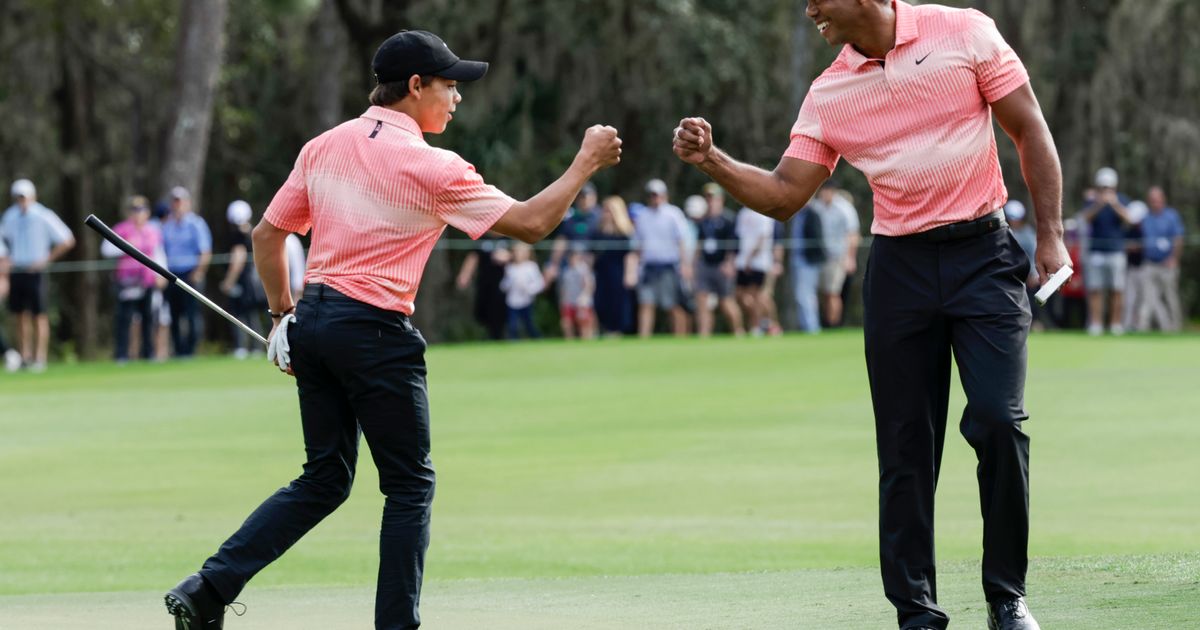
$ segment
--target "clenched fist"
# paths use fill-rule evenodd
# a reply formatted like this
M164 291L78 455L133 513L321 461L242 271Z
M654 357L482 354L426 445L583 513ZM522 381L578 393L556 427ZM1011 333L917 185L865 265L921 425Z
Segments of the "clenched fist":
M616 129L610 126L602 125L594 125L586 131L578 156L597 170L613 166L619 163L620 159L622 141L619 137Z
M695 117L682 119L678 127L674 129L673 148L676 155L686 163L699 164L706 160L713 148L712 126L703 118Z

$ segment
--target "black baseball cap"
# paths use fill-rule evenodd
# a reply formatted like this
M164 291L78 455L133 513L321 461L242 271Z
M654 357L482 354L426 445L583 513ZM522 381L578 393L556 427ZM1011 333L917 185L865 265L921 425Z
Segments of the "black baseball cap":
M414 75L431 75L458 81L472 81L482 78L488 69L488 63L461 59L450 50L443 40L430 32L418 30L404 30L390 37L380 46L374 57L372 67L378 83L404 82Z

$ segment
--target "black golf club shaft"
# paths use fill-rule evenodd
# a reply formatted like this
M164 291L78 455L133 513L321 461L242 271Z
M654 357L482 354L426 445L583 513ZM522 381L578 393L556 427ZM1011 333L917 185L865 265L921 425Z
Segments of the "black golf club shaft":
M167 280L171 284L175 285L191 295L227 320L236 325L252 337L264 345L268 344L268 340L244 323L214 303L205 296L121 237L94 215L90 215L85 219L85 224L97 232L108 241L128 255Z

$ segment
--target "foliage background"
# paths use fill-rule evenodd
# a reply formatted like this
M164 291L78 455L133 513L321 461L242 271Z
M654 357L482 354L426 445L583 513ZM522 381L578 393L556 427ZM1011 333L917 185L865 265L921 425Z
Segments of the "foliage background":
M73 226L82 244L70 255L77 260L97 259L98 243L81 221L89 212L115 221L123 198L136 192L161 197L190 150L170 147L167 136L178 123L209 117L208 148L192 143L202 159L181 168L197 183L198 209L213 227L219 252L228 241L223 209L234 198L245 198L261 213L307 138L365 109L370 57L381 39L401 28L421 28L441 34L459 55L491 61L489 77L464 89L465 100L451 130L431 142L459 151L491 181L518 198L535 193L566 167L586 126L600 122L618 126L626 143L624 164L597 179L602 192L637 198L646 178L662 177L672 184L676 201L698 189L704 179L672 158L668 137L680 116L704 115L714 122L719 143L741 159L769 166L777 161L807 85L836 55L818 37L795 0L177 0L7 0L0 10L0 179L31 178L39 185L40 198ZM1097 167L1110 164L1122 172L1122 190L1139 198L1151 184L1162 184L1194 232L1200 190L1200 64L1200 4L1187 0L1090 0L1086 2L1027 2L1023 0L946 0L988 12L1026 63L1064 162L1068 216ZM109 297L104 271L68 272L54 276L60 296L56 318L61 351L91 357L107 344ZM433 339L472 336L464 295L454 291L452 270L462 253L449 248L435 253L422 288L417 320ZM209 107L184 93L176 80L215 55L221 61ZM1200 248L1194 247L1185 259L1184 294L1192 314L1200 311ZM1012 197L1028 200L1011 143L1001 139L1002 160ZM870 192L858 171L842 166L837 178L856 195L864 220L870 216ZM208 24L214 34L198 56L181 53L181 36Z

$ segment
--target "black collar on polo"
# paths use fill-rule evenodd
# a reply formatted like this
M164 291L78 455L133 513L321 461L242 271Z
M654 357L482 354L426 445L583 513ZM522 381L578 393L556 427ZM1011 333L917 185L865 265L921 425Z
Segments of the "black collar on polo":
M483 77L489 67L486 62L463 60L453 53L439 37L427 31L415 30L406 30L389 37L379 48L374 57L372 66L376 80L380 83L404 82L414 75L432 75L458 81L473 81Z

